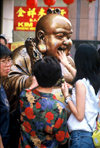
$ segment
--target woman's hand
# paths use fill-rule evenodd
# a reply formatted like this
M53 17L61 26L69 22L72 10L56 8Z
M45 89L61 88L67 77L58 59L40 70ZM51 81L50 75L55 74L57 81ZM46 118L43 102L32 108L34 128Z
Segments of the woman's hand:
M76 74L76 71L74 62L70 56L66 56L66 53L63 51L57 51L59 52L59 56L58 57L60 61L64 66L65 68L66 66L66 68L70 74L69 76L72 76L72 80L73 80Z
M68 96L69 96L69 84L65 82L63 83L62 84L62 85L61 89L63 94L65 98Z
M65 66L69 64L70 64L68 60L65 52L63 51L57 51L59 52L59 56L58 57L61 63Z

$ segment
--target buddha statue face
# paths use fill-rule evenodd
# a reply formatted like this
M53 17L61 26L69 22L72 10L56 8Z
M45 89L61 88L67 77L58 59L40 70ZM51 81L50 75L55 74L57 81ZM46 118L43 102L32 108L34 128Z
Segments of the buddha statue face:
M53 56L58 57L58 51L59 51L63 50L66 54L67 55L71 54L70 53L70 51L72 44L71 38L70 40L73 31L72 30L72 26L69 20L66 18L58 14L49 14L47 15L40 19L40 20L37 25L36 32L36 37L38 41L38 47L41 52L47 54L45 55L49 55Z

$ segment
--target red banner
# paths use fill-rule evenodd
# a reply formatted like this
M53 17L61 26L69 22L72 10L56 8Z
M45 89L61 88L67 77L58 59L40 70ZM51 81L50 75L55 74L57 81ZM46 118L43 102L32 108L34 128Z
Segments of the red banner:
M38 20L44 15L46 15L46 14L48 7L39 7L35 8L23 7L14 7L14 31L35 31L35 28ZM68 11L67 7L59 7L61 11L61 15L62 15L68 18ZM59 8L57 7L52 7L52 9Z

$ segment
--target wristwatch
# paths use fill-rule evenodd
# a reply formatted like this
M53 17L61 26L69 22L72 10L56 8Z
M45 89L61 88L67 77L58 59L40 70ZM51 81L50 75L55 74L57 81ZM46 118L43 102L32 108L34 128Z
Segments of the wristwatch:
M72 98L70 97L66 97L65 100L65 102L67 105L70 99L72 102Z

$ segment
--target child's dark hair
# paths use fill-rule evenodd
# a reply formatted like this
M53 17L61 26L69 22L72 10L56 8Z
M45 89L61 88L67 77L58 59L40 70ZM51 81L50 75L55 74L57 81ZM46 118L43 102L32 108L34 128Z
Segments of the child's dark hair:
M55 85L58 80L62 77L62 73L60 65L58 61L55 57L49 56L45 56L44 58L39 60L33 65L33 71L32 69L33 76L34 74L40 86L45 87L51 87Z
M3 58L10 56L11 58L12 54L12 53L9 48L8 48L4 45L0 43L0 59Z

